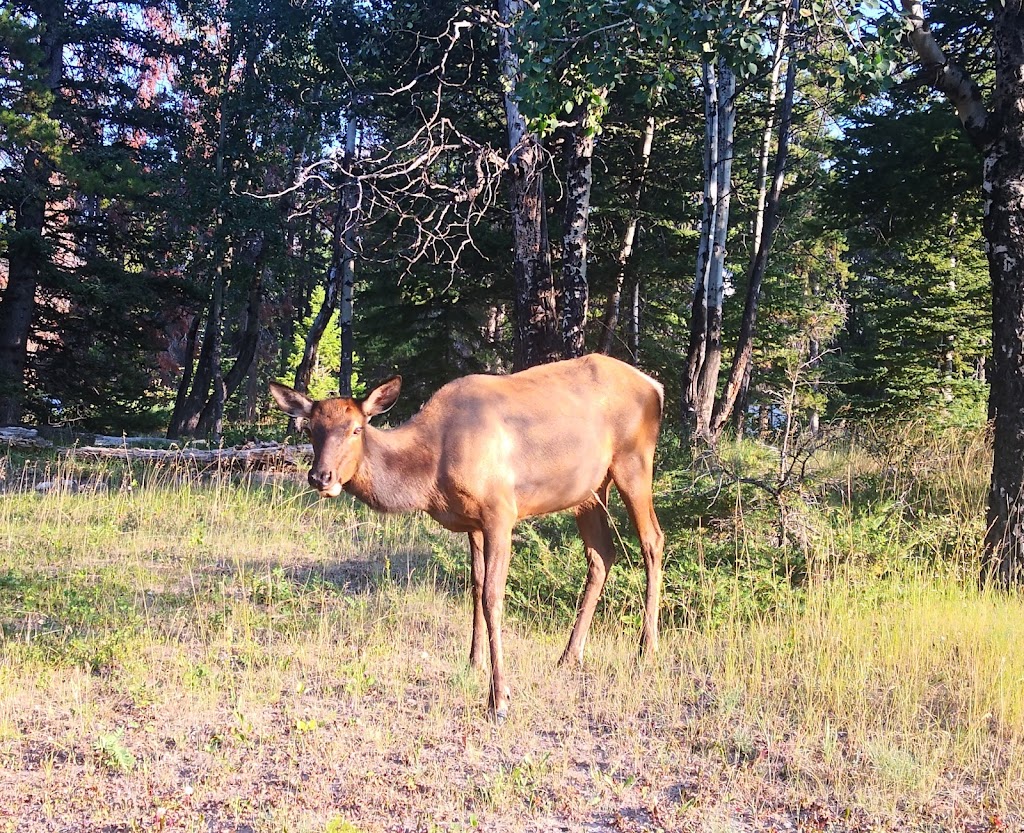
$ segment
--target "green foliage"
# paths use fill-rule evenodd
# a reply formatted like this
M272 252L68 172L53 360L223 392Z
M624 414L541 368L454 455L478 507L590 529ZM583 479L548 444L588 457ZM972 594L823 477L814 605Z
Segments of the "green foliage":
M923 409L944 423L979 424L984 420L984 363L991 346L988 325L989 278L981 233L981 211L978 164L967 163L974 156L954 119L942 105L910 110L904 105L864 114L837 147L833 207L847 223L860 218L850 234L852 278L850 282L847 332L843 340L846 402L858 412L916 413Z
M130 772L136 766L136 759L123 742L124 729L119 729L112 733L104 733L99 735L94 745L94 749L98 756L101 764L112 770L125 773Z
M315 361L311 369L308 393L312 398L321 399L337 394L339 387L339 371L341 364L341 334L339 324L339 312L335 310L319 343ZM309 300L310 312L296 324L294 336L286 361L287 372L278 377L278 381L290 385L294 383L295 375L303 356L307 337L316 316L324 302L325 291L322 285L313 289ZM353 356L353 368L352 390L355 397L365 394L365 383L359 379L358 371L359 361L358 356Z
M176 386L202 408L212 400L213 375L198 373L203 348L220 335L220 370L237 384L226 406L228 442L267 435L265 381L291 382L334 255L337 206L346 175L336 157L349 117L359 121L361 165L377 153L399 166L419 158L435 100L444 150L421 172L430 189L358 230L355 329L361 387L401 371L406 388L394 418L406 416L453 376L508 369L511 338L510 222L496 177L506 140L493 25L457 4L408 0L387 4L244 0L225 7L188 1L156 4L146 16L122 16L115 7L91 4L69 8L62 30L70 63L56 94L39 78L40 23L32 5L0 9L0 33L9 57L0 70L0 259L25 250L39 269L40 284L26 384L31 417L95 430L141 432L166 427ZM883 99L865 98L905 72L894 51L901 20L869 3L804 1L793 29L800 45L795 130L779 239L765 278L750 404L844 416L928 410L942 424L975 424L984 417L987 287L980 250L979 166L946 105L914 106L898 86ZM634 252L624 281L625 311L635 279L640 284L639 364L666 383L669 421L679 398L678 356L686 343L700 210L701 62L721 55L740 76L725 332L726 360L738 328L746 278L757 157L768 99L767 78L785 2L652 2L631 6L575 0L527 3L515 25L523 77L515 93L546 141L556 175L545 178L556 274L561 229L561 125L583 114L588 131L599 132L588 238L591 347L603 303L616 284L624 228L635 212L629 195L639 175L637 145L646 117L653 112L657 126ZM928 4L949 53L982 80L991 72L988 12L960 0ZM45 185L49 225L42 235L15 228L31 155L43 153L56 172ZM425 219L460 211L472 186L490 196L454 238L414 257ZM340 348L333 320L320 347L310 391L317 397L332 393ZM372 188L389 186L368 168L362 204L372 211ZM217 285L224 293L217 321L206 327ZM195 356L187 356L185 330L196 320ZM247 369L246 340L254 334L254 368ZM446 72L435 96L423 82L439 77ZM625 336L613 352L627 356Z
M624 85L636 103L652 106L659 98L677 96L682 86L677 68L722 56L740 79L753 82L768 74L780 18L792 6L788 0L761 0L757 2L646 2L636 7L579 0L548 0L527 6L515 29L522 78L516 89L535 130L542 135L550 133L566 113L587 112L588 126L593 131L601 125L603 93ZM880 16L867 4L848 2L827 4L814 0L802 6L797 26L808 42L826 45L805 50L799 59L801 70L814 75L821 86L844 86L861 94L884 88L898 69L897 50L903 32L899 16Z

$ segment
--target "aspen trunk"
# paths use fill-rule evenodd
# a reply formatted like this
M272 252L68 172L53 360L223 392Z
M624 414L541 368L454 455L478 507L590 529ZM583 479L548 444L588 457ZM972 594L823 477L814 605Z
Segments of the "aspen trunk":
M630 355L633 365L639 364L640 352L641 306L641 278L637 274L632 284L629 326L628 330Z
M719 109L717 75L713 65L705 62L702 68L702 77L704 96L705 132L703 162L704 187L702 217L691 306L690 334L682 382L683 389L681 415L684 430L693 433L696 429L697 397L697 384L704 357L707 331L707 291L716 207L718 199Z
M787 70L772 184L766 200L760 238L756 241L756 250L748 272L748 285L740 331L728 380L721 396L715 406L710 425L711 435L717 439L730 417L752 357L757 317L762 285L779 220L782 191L788 157L796 79L796 62L791 54Z
M214 295L210 320L214 322L212 345L209 356L212 373L212 398L204 408L194 426L190 425L189 433L195 435L202 433L209 434L214 444L218 444L222 437L224 412L227 395L223 371L224 301L226 282L223 263L218 266L218 275L214 288ZM203 414L211 410L207 425L203 425Z
M634 187L631 194L632 213L627 221L618 257L618 269L614 287L608 298L602 321L600 338L597 351L606 354L611 352L620 315L622 289L624 284L627 267L632 254L638 223L640 206L651 154L655 129L655 118L652 113L648 118L642 140L638 170L634 180ZM634 363L637 357L632 350Z
M705 63L705 94L707 111L716 110L716 136L709 130L706 136L706 193L713 197L714 203L706 213L698 259L698 274L695 286L691 335L684 386L684 425L699 437L710 439L711 423L722 358L722 311L724 296L724 274L731 196L731 176L734 148L735 110L735 77L724 61L719 60L717 72Z
M339 324L341 331L341 356L339 376L339 394L344 397L352 397L352 386L354 351L353 310L356 260L356 240L359 206L359 187L355 176L357 124L354 117L350 115L346 127L346 181L343 188L344 216L340 270L341 275Z
M1003 115L1001 134L984 160L986 203L984 227L993 292L993 359L990 378L990 410L994 415L993 445L994 459L988 504L985 560L981 578L1004 588L1024 584L1024 215L1020 209L1024 185L1024 112L1020 105L1024 98L1024 40L1020 35L1020 21L1007 10L996 14L997 82L995 105Z
M814 399L808 415L808 431L815 436L820 432L820 415L817 405L817 395L820 390L821 341L819 332L816 328L812 328L808 341L808 372L811 376L811 390L814 395ZM817 305L820 294L820 278L816 271L812 271L808 281L808 296L812 303Z
M985 214L983 227L992 286L993 321L989 411L993 424L993 465L987 512L987 528L981 580L1004 588L1024 584L1024 216L1020 208L1024 185L1024 48L1021 30L1022 0L1002 0L992 11L993 39L995 50L995 87L989 110L976 82L956 62L948 60L929 29L921 0L902 0L911 44L929 75L930 86L946 95L955 108L968 137L983 158Z
M551 261L546 208L543 185L543 153L539 140L529 132L514 94L519 74L519 60L514 50L515 22L524 0L497 0L501 26L499 30L499 61L506 88L504 98L510 155L509 160L510 177L509 196L513 225L513 350L515 371L562 358L562 343Z
M586 128L586 114L581 114L571 129L566 141L566 194L563 239L563 260L560 285L557 294L561 311L561 332L563 343L563 357L570 358L581 356L585 350L585 326L589 302L589 289L587 277L588 242L587 238L592 182L592 160L594 148L594 137Z

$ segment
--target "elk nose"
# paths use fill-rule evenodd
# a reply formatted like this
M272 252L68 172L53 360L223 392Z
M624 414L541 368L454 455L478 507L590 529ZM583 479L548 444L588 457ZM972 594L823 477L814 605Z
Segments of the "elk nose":
M332 474L329 470L323 469L311 469L308 476L308 480L311 486L318 491L323 491L327 489L333 478Z

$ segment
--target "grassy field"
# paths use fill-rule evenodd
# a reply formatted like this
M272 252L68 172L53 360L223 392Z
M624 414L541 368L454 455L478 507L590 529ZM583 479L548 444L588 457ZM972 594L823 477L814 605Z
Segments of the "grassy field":
M903 454L869 440L856 447L818 455L813 476L768 498L772 465L758 463L759 449L737 449L727 465L762 480L748 489L663 464L657 497L669 538L663 652L636 662L641 576L630 530L619 527L627 548L598 616L584 671L556 669L585 565L567 520L521 526L510 589L510 625L505 649L513 687L513 714L499 729L486 720L486 678L467 666L470 620L463 541L418 518L376 516L344 499L321 502L301 488L299 475L233 477L132 468L87 469L70 462L34 465L7 458L0 518L0 831L400 831L464 830L529 831L1020 831L1024 817L1024 602L976 590L972 578L985 470L983 441L966 440L944 451L922 441Z

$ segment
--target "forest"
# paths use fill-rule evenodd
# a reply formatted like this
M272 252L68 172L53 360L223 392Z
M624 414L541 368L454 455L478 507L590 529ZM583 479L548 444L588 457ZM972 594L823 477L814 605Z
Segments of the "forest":
M1024 822L1024 707L1018 586L1024 581L1024 19L1020 0L496 0L493 5L434 0L8 0L0 11L0 426L33 427L67 453L0 446L0 756L17 764L0 777L0 795L33 795L25 810L0 810L13 829L363 830L510 829L680 830L1005 830ZM508 611L519 629L509 650L526 695L502 737L481 724L481 679L450 667L463 659L465 545L414 520L375 519L343 499L331 510L290 475L86 460L73 451L96 435L164 437L185 449L306 441L273 406L267 384L278 381L315 398L363 395L400 373L403 395L383 423L411 417L443 383L471 373L504 374L596 351L622 359L658 380L666 390L655 499L667 533L664 620L670 664L627 673L641 602L636 568L610 578L590 651L605 659L576 678L551 677L548 657L573 614L587 563L566 518L528 522L516 534ZM329 757L348 798L310 777L309 761ZM616 541L634 568L639 557L619 504ZM269 796L239 800L232 777L250 792L269 782ZM572 754L554 736L580 742L582 788ZM559 726L550 737L531 728L547 715ZM80 766L96 796L74 792ZM444 794L453 755L464 767Z
M3 421L218 438L262 416L268 379L282 379L315 393L355 390L398 369L412 382L411 410L442 382L470 372L502 372L595 350L627 358L667 385L670 421L713 440L725 430L765 431L789 420L812 429L826 421L922 416L944 425L980 425L986 418L992 354L990 288L982 228L982 157L907 42L903 16L871 3L656 3L641 7L557 2L486 9L436 3L13 3L3 11L2 330ZM938 2L927 13L947 58L983 85L994 79L992 19L973 4Z

